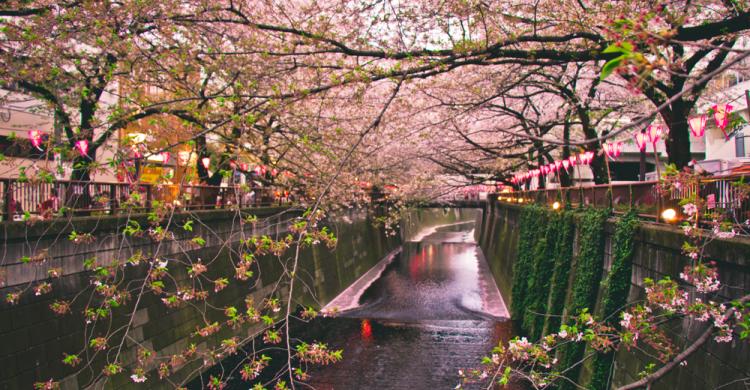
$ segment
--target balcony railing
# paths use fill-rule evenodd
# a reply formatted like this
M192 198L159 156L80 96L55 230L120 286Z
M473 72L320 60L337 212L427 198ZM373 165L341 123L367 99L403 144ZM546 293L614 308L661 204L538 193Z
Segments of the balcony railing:
M154 201L169 202L177 209L188 210L226 208L238 204L241 208L280 205L291 202L291 197L288 192L276 187L218 186L196 185L166 185L113 183L78 181L29 182L12 179L0 179L0 190L2 205L0 212L3 221L14 220L21 220L25 214L39 218L49 219L63 214L72 215L115 214L129 210L142 212L150 210Z
M742 177L734 176L721 176L703 179L698 186L687 186L676 190L660 191L656 181L637 182L624 184L601 185L522 191L512 193L498 194L498 200L509 202L546 204L553 207L556 201L561 208L566 205L577 206L586 205L602 207L610 207L616 212L622 212L632 208L644 217L657 219L665 209L671 208L680 213L679 201L697 191L702 199L712 199L709 207L714 211L724 213L729 219L741 224L750 218L750 201L734 183Z

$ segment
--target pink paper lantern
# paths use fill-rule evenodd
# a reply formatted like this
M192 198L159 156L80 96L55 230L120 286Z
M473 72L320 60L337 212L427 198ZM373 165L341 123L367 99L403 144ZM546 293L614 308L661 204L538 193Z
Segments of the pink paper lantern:
M204 157L201 159L201 163L207 171L210 165L210 158L208 157Z
M695 117L689 118L688 122L692 135L697 138L703 137L705 132L705 128L707 121L707 116L705 114Z
M719 104L712 107L714 113L714 117L716 124L724 133L726 138L726 132L724 132L725 129L729 123L729 114L732 112L733 106L729 104Z
M89 142L86 140L80 140L75 143L76 150L77 149L81 156L87 156L88 154L89 146Z
M615 146L614 152L615 157L619 157L622 153L623 149L623 142L619 141L614 144Z
M613 143L607 143L603 144L603 148L605 153L610 159L614 159L620 156L622 152L622 142L617 142Z
M242 163L241 162L240 167L242 171L247 171L248 169L248 164L246 163Z
M170 158L170 153L166 151L161 153L160 154L162 161L163 164L167 164Z
M593 161L594 153L590 151L588 151L582 154L578 154L580 159L582 164L587 165L591 163Z
M29 133L29 138L33 146L38 149L41 150L42 139L41 132L38 130L30 130Z
M638 132L640 133L636 133L634 137L637 145L641 151L645 151L648 139L648 138L646 134L642 132Z
M271 171L271 175L274 177L278 175L278 170L275 168L274 167Z
M664 132L663 125L659 124L653 124L648 126L646 133L648 141L653 145L657 143Z

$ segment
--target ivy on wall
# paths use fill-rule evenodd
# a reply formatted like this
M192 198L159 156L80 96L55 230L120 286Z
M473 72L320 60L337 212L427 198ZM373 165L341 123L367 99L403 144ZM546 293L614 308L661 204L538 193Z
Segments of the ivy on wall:
M567 317L577 316L584 311L594 307L601 280L604 255L604 225L610 210L592 209L585 210L578 225L578 235L579 248L576 262L575 277L572 287L572 296L567 308ZM581 361L584 355L585 343L570 343L560 350L562 366L569 368L565 375L571 381L563 381L559 388L563 390L573 390L581 369Z
M544 237L539 238L533 252L534 262L532 271L528 277L529 286L525 301L526 312L523 318L523 328L532 340L537 340L541 338L547 311L550 284L555 260L554 252L558 243L561 217L559 212L546 211L548 224L546 229L541 229L544 233Z
M599 313L606 323L619 330L619 314L626 303L631 284L632 260L634 249L633 238L639 226L636 213L632 210L617 221L612 246L612 263L610 271L603 285L604 292ZM594 356L592 377L588 387L593 390L604 390L609 388L610 373L614 358L614 352L599 353Z
M558 236L554 251L554 267L550 284L548 308L548 313L544 329L544 334L551 332L555 332L560 328L565 301L568 289L568 284L573 254L573 246L575 230L574 215L571 211L565 211L560 214L558 222Z
M543 228L546 224L546 211L540 207L535 205L531 205L523 208L520 214L520 226L518 246L518 257L513 267L513 274L511 312L512 319L522 320L525 312L526 295L529 289L529 276L534 268L534 250L541 233L545 232Z
M514 319L521 321L521 332L532 340L538 340L548 332L556 332L560 327L564 310L567 317L577 316L585 310L593 311L600 288L602 288L602 299L598 314L612 326L618 327L619 313L626 303L630 285L634 247L633 238L639 224L636 213L631 210L617 221L612 244L612 265L606 279L602 282L604 257L605 225L610 210L588 209L581 213L570 211L554 211L535 205L523 207L520 216L520 228L518 246L518 258L514 265L511 312ZM571 367L564 375L573 381L562 381L559 388L563 390L573 389L580 373L586 345L582 343L570 343L560 348L559 355L564 367ZM594 355L592 377L587 387L593 390L604 390L608 388L614 353ZM569 290L568 285L573 256L573 243L576 232L579 242L573 281ZM566 308L565 303L569 292L570 298Z

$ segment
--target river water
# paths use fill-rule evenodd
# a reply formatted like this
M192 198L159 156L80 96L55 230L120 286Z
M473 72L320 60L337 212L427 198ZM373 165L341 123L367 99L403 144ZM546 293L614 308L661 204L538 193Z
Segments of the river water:
M425 228L404 244L400 250L387 257L334 299L322 310L330 315L296 328L294 336L302 340L324 342L332 349L343 349L343 361L331 365L308 367L309 378L305 382L309 387L298 384L297 388L336 389L452 389L459 383L459 371L479 367L481 359L499 342L511 338L512 329L507 310L482 253L474 239L474 222L461 222L452 224ZM250 385L231 372L240 359L230 357L209 372L216 372L228 380L227 389L247 389ZM275 371L283 367L271 365L258 380L271 382ZM283 352L270 350L274 361L286 361ZM188 387L199 388L201 383L197 379ZM471 384L464 388L481 388L481 384Z

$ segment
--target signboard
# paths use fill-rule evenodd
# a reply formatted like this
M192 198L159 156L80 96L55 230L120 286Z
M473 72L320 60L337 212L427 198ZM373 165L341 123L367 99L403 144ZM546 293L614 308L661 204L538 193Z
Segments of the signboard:
M142 183L155 184L159 182L164 173L163 168L159 167L150 167L146 166L148 167L144 167L140 177L140 180Z

